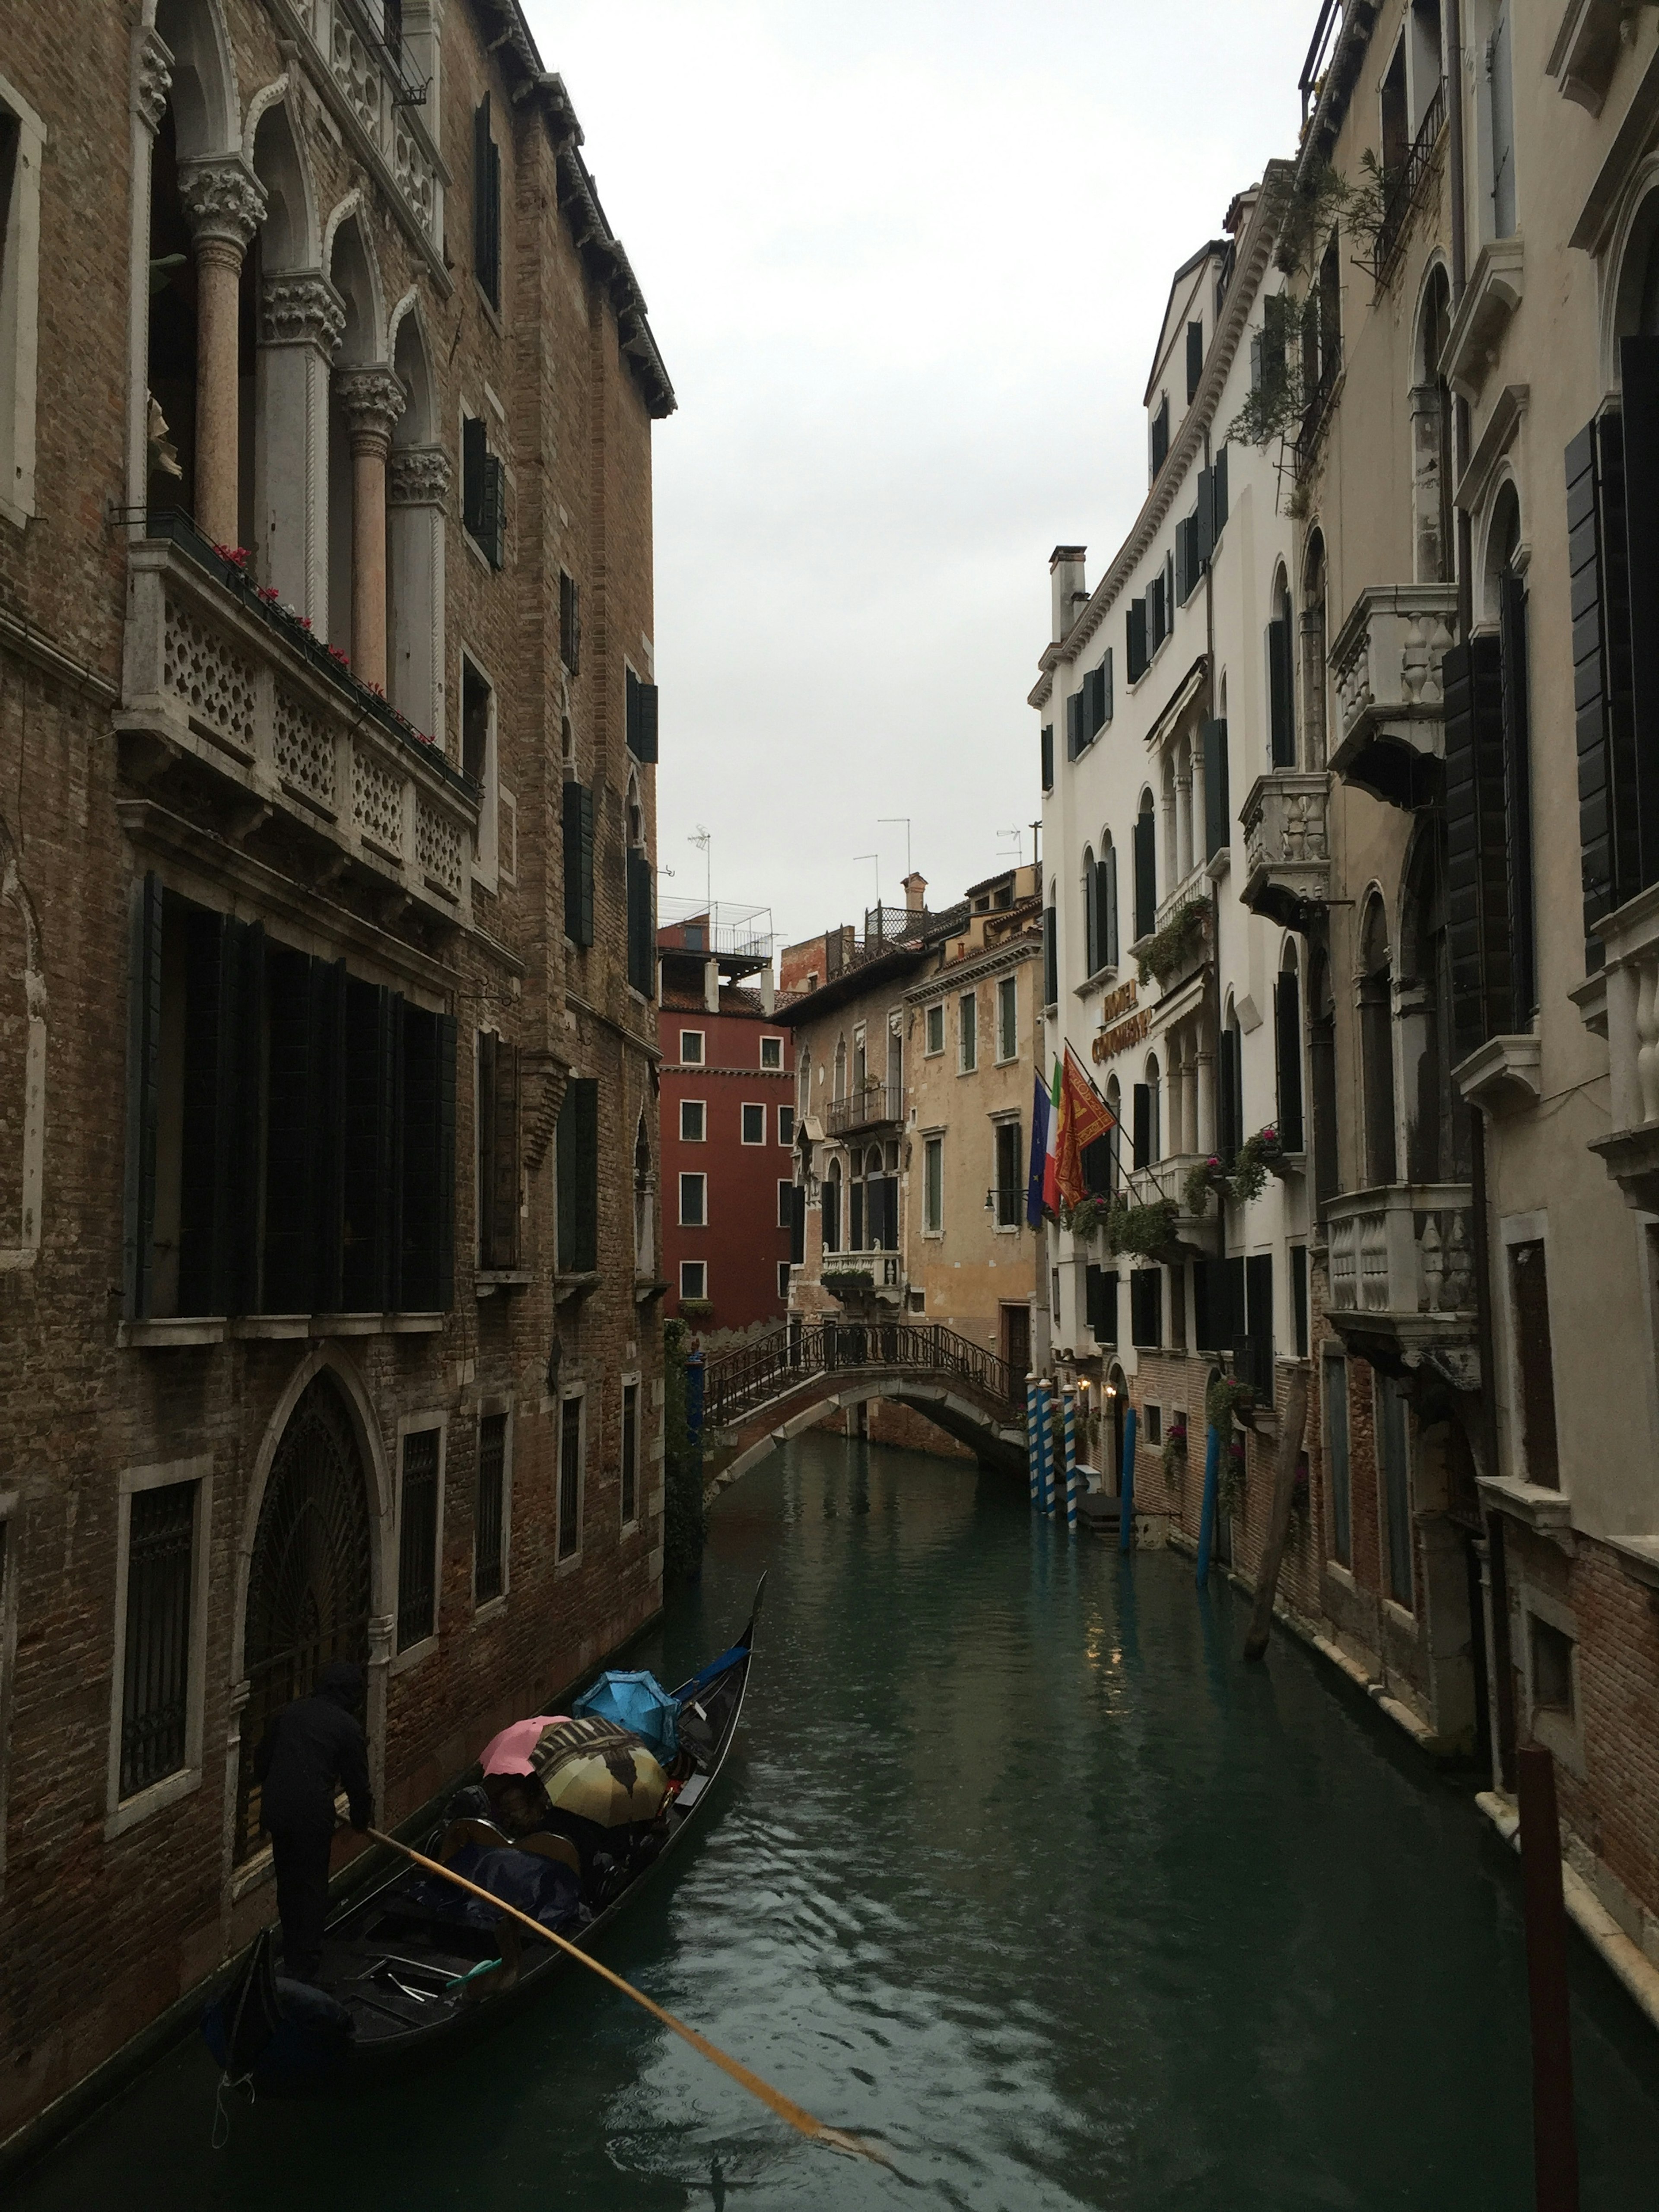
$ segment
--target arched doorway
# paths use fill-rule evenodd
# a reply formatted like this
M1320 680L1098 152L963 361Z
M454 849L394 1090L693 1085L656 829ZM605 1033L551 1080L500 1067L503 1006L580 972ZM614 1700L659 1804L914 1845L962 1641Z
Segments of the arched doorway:
M1114 1363L1109 1370L1107 1383L1107 1425L1111 1458L1107 1473L1109 1495L1121 1495L1124 1449L1126 1417L1130 1401L1126 1374L1119 1364Z
M250 1691L242 1716L236 1856L244 1860L258 1846L258 1791L252 1777L252 1757L270 1717L289 1700L309 1692L325 1665L335 1659L367 1662L371 1601L371 1550L366 1473L349 1411L335 1380L325 1371L311 1380L294 1408L275 1455L259 1515L250 1567L245 1624L244 1668Z

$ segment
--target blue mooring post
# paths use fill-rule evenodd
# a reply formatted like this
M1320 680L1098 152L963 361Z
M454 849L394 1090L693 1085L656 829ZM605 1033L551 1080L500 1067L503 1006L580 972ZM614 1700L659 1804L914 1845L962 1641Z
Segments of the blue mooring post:
M1039 1386L1035 1377L1027 1377L1027 1420L1028 1465L1030 1503L1035 1509L1039 1498L1039 1448L1040 1429Z
M1051 1515L1052 1448L1052 1405L1048 1382L1045 1380L1039 1384L1038 1399L1039 1421L1039 1507L1045 1518Z
M1063 1389L1063 1419L1066 1486L1066 1516L1068 1532L1074 1535L1078 1526L1078 1478L1074 1426L1076 1391L1074 1384L1067 1383Z
M1125 1553L1132 1548L1133 1530L1133 1481L1137 1418L1134 1407L1132 1404L1127 1411L1120 1490L1120 1550Z
M1207 1428L1200 1535L1195 1574L1196 1584L1201 1589L1206 1586L1211 1562L1218 1504L1220 1438L1216 1426L1212 1423Z

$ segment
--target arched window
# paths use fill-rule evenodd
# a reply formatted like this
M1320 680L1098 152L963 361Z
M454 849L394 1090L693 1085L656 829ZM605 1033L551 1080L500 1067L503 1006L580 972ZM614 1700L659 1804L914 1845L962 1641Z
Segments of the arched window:
M1441 366L1450 328L1449 289L1445 268L1437 263L1425 287L1419 313L1416 355L1417 379L1411 396L1415 579L1419 582L1449 582L1454 575L1455 545L1452 501L1452 394Z
M1224 1164L1230 1165L1244 1136L1244 1104L1243 1085L1242 1033L1237 1010L1230 994L1227 1002L1220 1036L1220 1056L1218 1073L1217 1153Z
M1105 1095L1107 1108L1117 1127L1101 1140L1107 1147L1109 1189L1116 1191L1119 1182L1119 1169L1122 1153L1122 1105L1121 1083L1115 1074L1108 1081Z
M1267 635L1267 700L1271 765L1275 768L1294 768L1297 763L1291 605L1288 580L1282 563L1275 572L1270 602L1272 611Z
M1361 971L1358 989L1358 1005L1366 1184L1370 1188L1391 1184L1395 1181L1397 1156L1392 1029L1392 966L1385 915L1381 898L1374 894L1365 909L1361 934Z
M1285 1150L1298 1152L1304 1149L1304 1126L1300 977L1294 940L1285 941L1274 998L1277 1112L1277 1130Z
M1099 888L1093 849L1085 844L1082 857L1083 913L1085 975L1091 975L1102 966L1100 920L1098 904Z
M1312 769L1324 767L1327 755L1326 724L1326 556L1322 533L1316 528L1310 534L1304 568L1303 609L1301 621L1301 696L1307 763Z
M834 1100L838 1103L847 1097L847 1084L848 1065L846 1040L843 1036L837 1039L834 1063Z
M1134 828L1134 930L1137 939L1153 934L1156 931L1158 899L1156 852L1156 824L1153 794L1149 787L1143 790Z
M1436 823L1425 820L1419 828L1407 858L1402 882L1401 907L1399 1039L1407 1121L1407 1173L1413 1182L1452 1181L1455 1122L1449 1072L1454 1055L1449 1030L1450 993L1442 844Z
M387 475L389 690L393 703L423 732L435 735L441 720L442 662L442 611L437 595L444 568L443 523L452 470L439 437L434 377L418 310L411 304L400 316L393 347L393 370L404 407L395 425Z
M1309 981L1309 1069L1310 1083L1316 1201L1321 1212L1340 1189L1335 1060L1335 1008L1330 983L1328 957L1323 948L1316 948L1310 958Z
M1098 937L1097 968L1115 969L1121 959L1118 915L1117 854L1109 830L1102 828L1100 855L1095 865L1096 878L1095 905Z
M823 1251L833 1254L841 1249L841 1218L842 1170L839 1157L831 1159L826 1168L821 1194Z

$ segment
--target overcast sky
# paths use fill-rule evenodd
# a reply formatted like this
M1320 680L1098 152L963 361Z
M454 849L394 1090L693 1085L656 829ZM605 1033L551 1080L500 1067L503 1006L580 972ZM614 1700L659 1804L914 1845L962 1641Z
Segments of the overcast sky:
M708 828L714 898L769 905L784 942L862 915L877 894L898 902L907 838L937 907L1009 860L1040 808L1036 719L1024 702L1048 629L1048 553L1056 542L1085 542L1091 587L1145 492L1144 387L1170 277L1271 157L1292 153L1300 111L1296 81L1317 10L1313 0L526 0L545 63L566 76L607 216L629 252L680 405L655 431L656 667L660 692L659 894L702 897L705 860L689 836Z

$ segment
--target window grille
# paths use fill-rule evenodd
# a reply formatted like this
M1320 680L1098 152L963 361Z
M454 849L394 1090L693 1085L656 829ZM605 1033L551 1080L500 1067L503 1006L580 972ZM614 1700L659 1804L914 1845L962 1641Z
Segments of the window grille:
M430 1429L409 1434L404 1438L399 1540L398 1648L401 1651L435 1633L435 1570L440 1431Z
M125 1800L184 1766L186 1744L192 1554L197 1485L190 1481L135 1493L131 1499L123 1699L120 1794Z
M479 1425L475 1542L475 1603L481 1605L501 1595L505 1580L504 1526L507 1414L500 1413L484 1416Z
M580 1545L582 1401L580 1396L564 1399L562 1408L558 1481L557 1556L561 1560L575 1555Z
M623 1385L621 1477L621 1518L624 1526L633 1523L638 1514L638 1407L639 1387L635 1382Z

